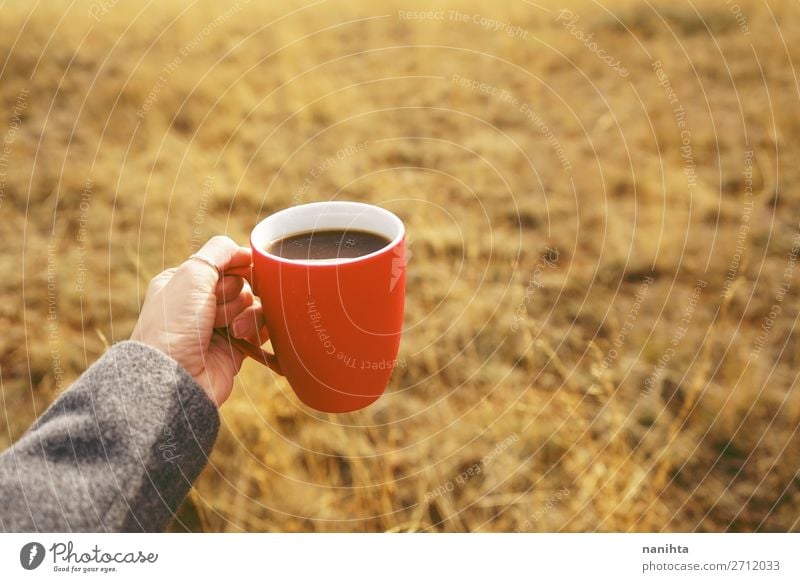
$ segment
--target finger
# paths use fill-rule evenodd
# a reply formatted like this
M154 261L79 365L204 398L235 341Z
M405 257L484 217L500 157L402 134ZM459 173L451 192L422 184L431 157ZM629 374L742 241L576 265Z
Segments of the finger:
M179 267L178 274L182 275L184 273L191 278L195 287L204 291L213 292L218 282L220 273L227 269L238 268L244 269L250 266L251 250L246 247L241 247L228 237L224 236L214 236L195 254L202 256L205 260L188 259Z
M213 327L229 327L235 318L253 303L253 294L248 289L244 289L237 297L221 305L217 305Z
M218 235L211 238L197 253L200 254L212 260L221 271L228 269L240 267L248 267L251 263L251 251L249 247L244 247L240 246L227 236L222 236Z
M177 269L175 268L169 268L155 276L149 283L146 293L146 297L149 297L159 292L172 278Z
M231 276L225 276L217 283L216 294L217 304L222 304L233 299L238 296L244 287L245 281L241 277Z
M236 338L248 340L259 345L263 344L268 339L265 332L265 323L260 304L255 302L237 315L230 326L231 331Z
M269 340L269 334L266 325L264 325L258 330L256 334L245 339L256 345L261 346Z

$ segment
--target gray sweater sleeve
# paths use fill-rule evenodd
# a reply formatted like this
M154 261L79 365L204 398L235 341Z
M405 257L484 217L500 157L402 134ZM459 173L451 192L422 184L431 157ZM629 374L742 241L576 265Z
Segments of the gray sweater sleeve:
M19 441L0 455L0 531L163 531L206 462L219 428L219 417L216 407L197 383L177 362L156 349L137 342L125 341L113 346L49 407Z

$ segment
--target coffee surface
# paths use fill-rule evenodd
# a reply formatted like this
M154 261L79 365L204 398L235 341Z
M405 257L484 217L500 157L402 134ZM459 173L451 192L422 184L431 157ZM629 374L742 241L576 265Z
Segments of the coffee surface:
M366 255L379 250L389 244L390 240L379 234L362 230L329 229L312 231L294 234L271 243L266 250L271 254L291 260L318 260L342 258L354 258Z

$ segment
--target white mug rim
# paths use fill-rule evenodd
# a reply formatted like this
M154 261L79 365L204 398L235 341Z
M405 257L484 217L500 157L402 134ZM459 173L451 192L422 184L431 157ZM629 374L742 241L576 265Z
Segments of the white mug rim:
M315 266L334 266L360 262L383 254L395 248L405 235L405 227L401 219L393 213L379 206L365 203L350 201L322 201L293 206L274 213L260 221L251 231L250 240L253 250L265 257L278 262L296 265ZM362 229L384 236L391 236L390 242L383 247L374 252L356 257L325 259L289 259L273 254L266 250L275 240L303 232L308 232L308 228L299 228L295 231L290 230L276 239L267 240L264 233L272 224L289 219L290 216L299 212L307 212L316 208L320 209L320 217L325 209L352 213L356 217L368 212L380 215L392 225L396 231L393 236L379 230L366 228ZM347 223L333 228L348 228Z

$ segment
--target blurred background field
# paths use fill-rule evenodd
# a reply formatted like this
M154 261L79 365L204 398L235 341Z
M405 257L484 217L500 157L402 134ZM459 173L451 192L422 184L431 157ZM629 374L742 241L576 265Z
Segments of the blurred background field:
M0 449L8 446L109 344L129 338L149 278L181 261L214 234L226 234L244 244L255 221L289 205L338 198L378 203L403 217L409 232L408 300L400 361L386 395L371 408L345 415L326 415L303 408L284 380L247 361L222 416L222 430L208 467L196 484L183 528L224 531L800 531L800 328L800 212L800 82L800 5L794 1L592 2L352 2L26 2L0 2L0 231L0 323Z

